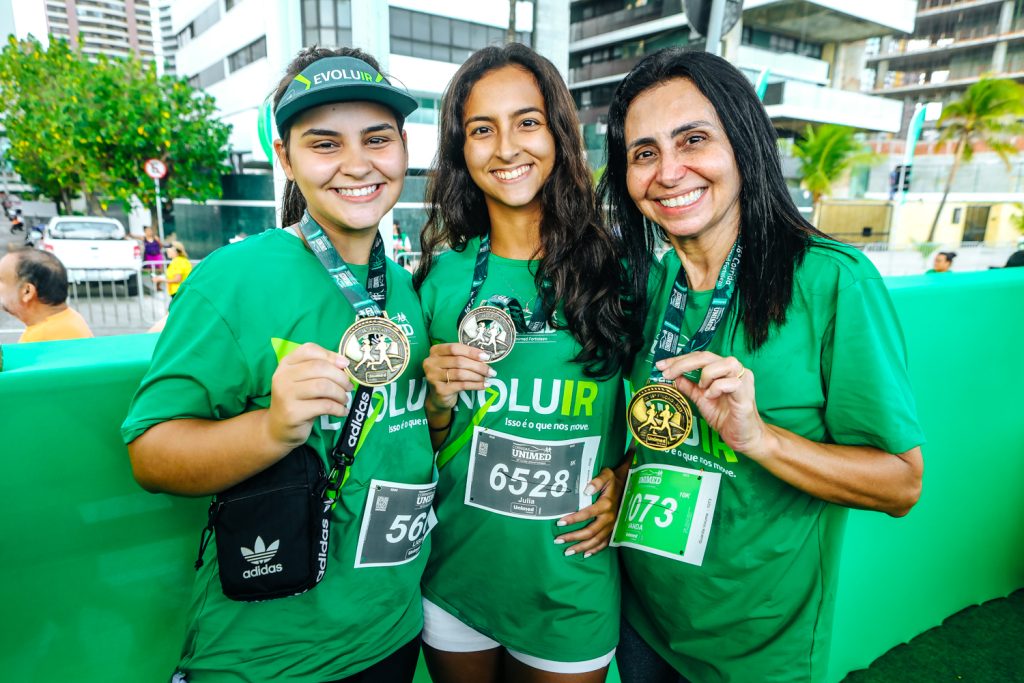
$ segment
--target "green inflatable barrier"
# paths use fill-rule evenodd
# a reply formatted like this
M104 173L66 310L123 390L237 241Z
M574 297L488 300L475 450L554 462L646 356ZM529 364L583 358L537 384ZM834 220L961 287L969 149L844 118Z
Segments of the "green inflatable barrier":
M0 347L0 428L5 475L0 481L4 513L0 521L0 590L4 619L0 651L6 681L167 681L181 646L195 555L208 501L145 493L134 481L118 429L156 341L153 334ZM1006 595L1024 585L1024 495L1024 422L1019 415L1024 366L1020 359L1024 332L1024 269L901 278L888 281L907 337L920 415L927 437L924 494L908 518L895 520L878 513L854 512L849 516L839 579L830 681L836 681L966 606ZM429 681L422 666L416 681Z

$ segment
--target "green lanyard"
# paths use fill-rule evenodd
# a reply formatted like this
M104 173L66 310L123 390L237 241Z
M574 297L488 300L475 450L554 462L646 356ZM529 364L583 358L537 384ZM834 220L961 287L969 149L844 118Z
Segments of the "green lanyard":
M654 354L654 363L651 368L651 381L664 382L661 371L655 366L658 361L704 349L711 341L719 325L725 317L734 295L736 286L736 278L741 258L742 248L737 241L732 247L720 271L712 296L712 300L703 322L696 332L685 345L679 348L680 330L683 322L689 290L688 289L685 270L681 264L670 295Z
M483 305L490 305L507 310L518 333L541 331L547 323L548 313L544 305L543 297L539 293L534 303L530 321L526 322L524 313L521 305L517 299L503 295L494 295L485 301ZM489 234L485 234L480 239L480 245L477 255L472 286L469 298L458 319L459 325L475 306L476 299L488 275L490 250ZM545 289L549 289L550 285L545 282Z
M382 238L378 231L371 248L368 277L366 288L361 284L338 253L320 225L305 211L299 223L299 227L312 250L354 310L357 318L381 316L386 299L387 286L386 279L386 260Z
M355 312L357 319L382 316L387 293L386 270L386 260L382 239L378 231L371 248L369 270L366 288L361 284L338 253L320 225L305 211L299 223L299 227L312 250ZM374 387L361 384L354 393L347 417L339 437L329 455L332 465L325 494L325 502L329 499L333 508L338 490L343 486L349 475L349 469L354 463L355 455L362 443L362 439L369 430L362 427L369 417L371 427L381 407L379 403L375 406L370 406Z

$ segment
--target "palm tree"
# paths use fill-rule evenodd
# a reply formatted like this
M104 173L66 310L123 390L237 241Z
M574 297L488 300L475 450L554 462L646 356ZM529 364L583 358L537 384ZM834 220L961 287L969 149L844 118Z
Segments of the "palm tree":
M954 156L941 201L930 230L927 242L933 242L938 222L957 173L962 163L969 163L972 159L975 146L983 145L996 152L1009 169L1009 157L1018 151L1011 142L1011 138L1024 132L1024 127L1018 119L1024 115L1024 87L1012 80L985 78L970 86L961 98L946 105L937 123L940 133L940 141L955 141Z
M822 124L815 129L808 125L802 139L794 143L794 153L801 163L802 186L812 194L816 222L819 209L820 200L831 193L833 184L847 171L856 164L869 163L875 158L869 147L856 138L857 129L833 124Z

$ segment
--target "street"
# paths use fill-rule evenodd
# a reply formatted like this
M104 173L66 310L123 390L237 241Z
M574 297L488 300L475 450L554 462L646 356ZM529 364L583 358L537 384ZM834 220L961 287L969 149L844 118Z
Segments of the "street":
M139 296L128 296L123 286L113 287L110 283L96 284L89 286L72 284L69 289L68 304L83 315L96 337L123 334L132 334L145 332L166 313L166 292L152 293L152 285L144 275L143 280L143 295ZM0 309L0 344L15 344L26 327L22 322ZM9 221L0 217L0 256L21 245L24 238L21 232L11 235Z

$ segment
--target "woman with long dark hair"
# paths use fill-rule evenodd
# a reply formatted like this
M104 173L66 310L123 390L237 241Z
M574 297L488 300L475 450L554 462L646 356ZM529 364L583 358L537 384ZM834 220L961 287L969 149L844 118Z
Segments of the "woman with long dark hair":
M188 630L175 681L411 681L417 661L422 624L420 582L428 548L433 461L423 404L426 392L421 367L430 343L409 274L386 257L378 226L400 197L408 162L403 120L416 106L414 98L387 82L373 57L359 50L308 48L292 61L273 99L278 132L275 150L286 176L281 229L272 229L217 250L196 268L175 297L149 368L122 428L136 478L146 489L188 496L215 496L199 553Z
M821 681L826 674L838 545L846 507L905 515L916 502L921 486L923 441L908 380L904 342L885 286L872 264L857 250L831 240L807 223L792 203L781 172L773 126L746 77L719 56L669 48L644 58L618 86L609 110L608 165L600 189L623 239L651 246L659 236L670 243L661 290L650 302L643 348L632 371L629 421L638 444L613 538L626 568L623 633L617 657L624 682Z
M623 264L645 260L646 254L625 254L599 217L571 96L554 66L525 46L485 47L470 57L453 78L443 99L437 160L428 191L430 214L422 239L424 259L415 277L434 347L424 366L429 386L426 409L439 450L438 526L433 533L434 550L424 577L424 650L435 681L559 680L570 673L576 681L603 681L618 638L618 568L615 554L604 551L617 500L611 469L624 459L622 369L640 346L641 319L622 302L644 299L632 289Z

